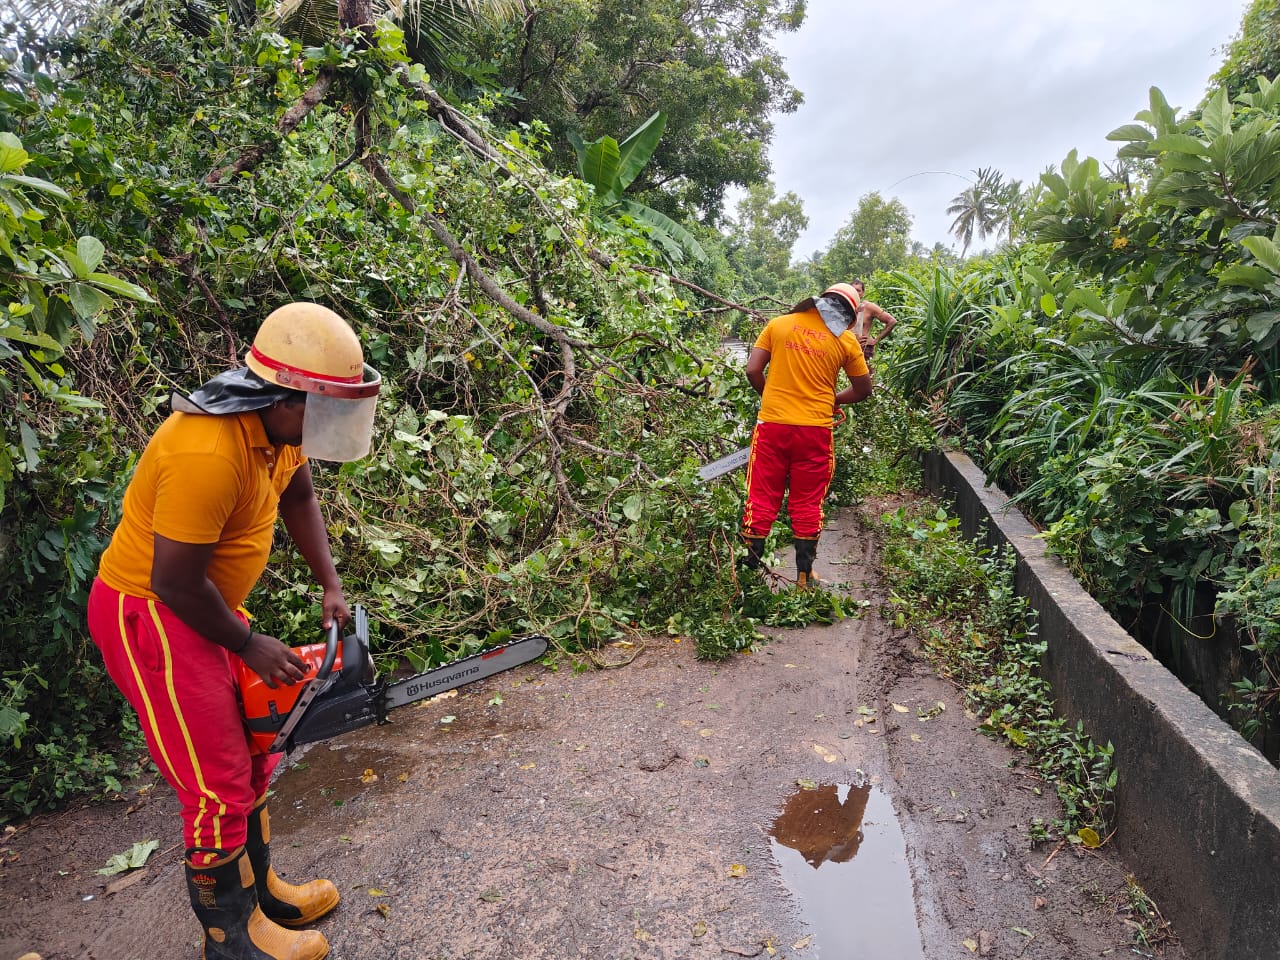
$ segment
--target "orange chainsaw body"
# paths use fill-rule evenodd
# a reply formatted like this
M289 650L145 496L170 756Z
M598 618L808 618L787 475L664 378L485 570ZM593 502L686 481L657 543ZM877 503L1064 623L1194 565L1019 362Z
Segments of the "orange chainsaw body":
M322 642L291 648L304 662L304 678L292 685L280 685L273 689L242 661L239 665L239 690L246 727L255 753L267 753L280 730L288 719L290 713L307 687L315 678L325 659L327 644ZM335 674L342 670L342 653L340 644L333 668Z

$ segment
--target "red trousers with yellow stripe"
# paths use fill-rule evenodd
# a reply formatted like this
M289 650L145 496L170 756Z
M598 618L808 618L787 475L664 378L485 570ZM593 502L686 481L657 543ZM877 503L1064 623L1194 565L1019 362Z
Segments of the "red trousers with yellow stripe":
M747 467L747 496L743 519L743 532L748 537L767 538L782 504L784 495L788 494L788 511L794 536L799 539L817 539L824 526L823 504L834 473L834 455L831 426L804 426L758 421L752 438L751 451Z
M162 602L121 594L96 578L88 602L88 624L93 640L102 653L108 673L137 712L153 761L180 797L186 847L227 853L246 843L247 816L264 792L280 755L252 754L237 696L238 658L186 625Z

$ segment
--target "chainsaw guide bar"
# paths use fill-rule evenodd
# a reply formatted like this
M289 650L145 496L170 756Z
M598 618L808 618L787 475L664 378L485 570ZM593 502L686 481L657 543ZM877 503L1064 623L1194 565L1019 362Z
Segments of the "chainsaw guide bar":
M339 642L337 623L330 628L327 641L293 649L304 661L304 679L295 685L270 688L247 665L240 664L240 693L245 723L257 751L266 753L291 752L299 744L321 741L364 726L385 722L389 711L491 676L540 658L548 650L549 639L541 634L517 638L394 682L376 679L369 650L368 618L363 606L355 605L352 631Z

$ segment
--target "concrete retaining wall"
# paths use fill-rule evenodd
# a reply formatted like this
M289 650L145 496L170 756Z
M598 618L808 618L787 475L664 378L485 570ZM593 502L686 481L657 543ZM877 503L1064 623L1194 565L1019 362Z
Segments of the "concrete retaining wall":
M925 457L925 483L936 495L953 501L967 537L975 537L985 528L989 544L1010 546L1017 554L1016 588L1038 612L1040 636L1048 643L1044 666L1060 715L1080 722L1096 742L1113 742L1119 777L1114 841L1136 876L1196 960L1277 960L1280 956L1280 772L1218 717L1110 617L1057 560L1048 557L1033 527L964 454L935 452Z

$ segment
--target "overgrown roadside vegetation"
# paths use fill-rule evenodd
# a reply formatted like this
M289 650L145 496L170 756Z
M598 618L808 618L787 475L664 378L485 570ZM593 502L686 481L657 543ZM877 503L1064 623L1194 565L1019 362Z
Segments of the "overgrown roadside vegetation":
M885 617L900 627L910 629L941 674L960 688L981 729L1027 753L1031 767L1054 787L1063 806L1062 818L1053 823L1040 823L1033 826L1032 840L1064 839L1097 848L1110 833L1118 771L1113 767L1111 744L1097 745L1083 731L1055 714L1051 688L1038 672L1046 646L1036 635L1034 610L1014 590L1012 554L982 548L980 538L964 540L958 519L931 500L914 500L883 517L882 563L890 594Z
M898 273L889 284L907 322L887 374L900 391L928 408L938 430L963 448L1044 530L1045 541L1108 610L1274 762L1280 757L1280 634L1275 552L1275 486L1280 464L1280 326L1274 304L1280 292L1280 223L1275 214L1280 126L1280 86L1261 76L1234 97L1218 89L1197 109L1179 117L1156 88L1133 122L1110 134L1122 146L1114 167L1072 154L1042 178L1020 225L1029 239L956 268Z
M1114 138L1125 145L1114 169L1073 155L1025 191L985 169L980 188L999 192L1007 246L969 259L910 246L910 215L898 200L867 193L822 257L791 262L804 211L765 179L769 112L797 102L769 39L803 20L803 4L779 0L695 5L718 15L695 19L686 8L571 2L522 19L507 2L466 4L490 15L425 33L353 0L313 5L336 16L301 26L266 16L270 4L142 1L106 5L80 34L45 38L11 24L0 82L0 497L0 820L117 790L141 757L133 718L104 674L83 627L83 602L132 465L175 388L190 388L238 359L260 318L285 300L319 299L353 321L387 384L372 458L316 471L348 594L370 608L379 663L424 667L517 632L541 630L584 665L601 645L665 633L692 638L703 658L723 658L760 642L758 627L824 622L854 613L837 594L802 593L736 569L740 496L732 483L701 484L696 467L745 443L757 400L720 344L831 281L865 276L869 295L903 321L874 359L882 390L839 429L832 507L904 481L915 447L935 442L915 411L965 448L1045 526L1048 542L1126 626L1167 636L1174 668L1229 619L1238 630L1245 671L1205 683L1203 694L1274 758L1280 750L1280 615L1274 520L1280 393L1280 230L1276 218L1280 86L1237 75L1198 110L1177 117L1159 94ZM1064 820L1042 826L1044 837L1106 838L1110 756L1054 722L1030 666L1040 648L989 557L957 561L956 585L993 607L969 632L1001 638L965 646L962 627L914 624L994 734L1021 744L1063 794ZM304 565L283 543L252 606L264 629L300 643L315 639L315 599ZM907 516L891 521L926 546L944 541L950 520ZM987 237L977 184L962 209L965 243ZM677 52L654 71L626 58L652 46ZM926 593L942 568L900 559ZM791 551L782 523L768 545L785 575ZM747 189L735 218L721 216L726 189Z

